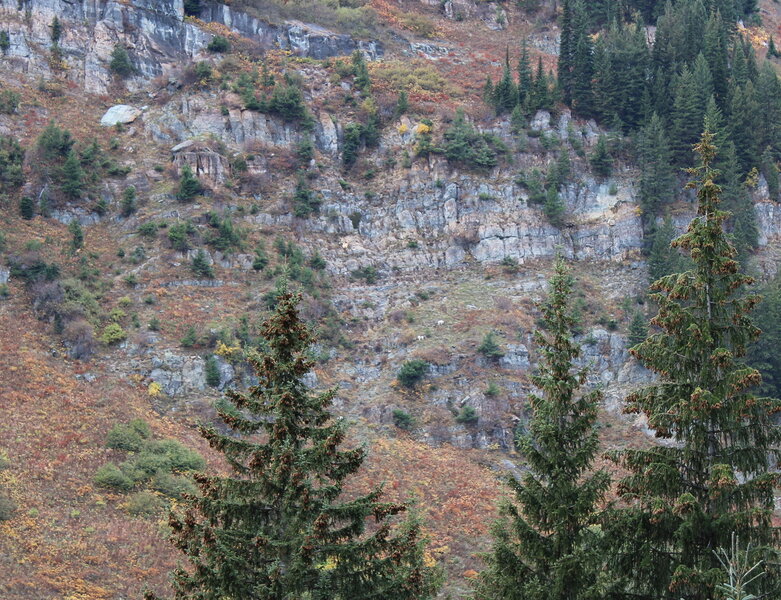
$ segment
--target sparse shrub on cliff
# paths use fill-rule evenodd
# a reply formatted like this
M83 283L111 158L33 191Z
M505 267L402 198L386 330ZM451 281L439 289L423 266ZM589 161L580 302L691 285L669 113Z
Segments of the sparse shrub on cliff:
M405 387L413 387L422 380L429 371L430 366L427 361L420 359L412 359L414 360L404 362L397 374L398 381Z

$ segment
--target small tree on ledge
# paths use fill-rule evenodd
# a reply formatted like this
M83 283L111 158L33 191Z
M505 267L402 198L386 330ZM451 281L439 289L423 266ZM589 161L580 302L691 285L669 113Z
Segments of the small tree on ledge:
M269 349L250 361L260 382L245 393L229 390L218 413L233 434L224 436L211 426L201 430L212 447L223 454L234 472L228 477L199 475L200 496L191 498L184 515L172 515L173 542L187 557L192 567L173 572L176 599L286 600L293 599L328 600L426 600L437 594L438 578L435 570L424 565L420 525L413 517L393 528L390 517L406 511L406 505L380 502L379 488L366 495L343 497L344 480L359 469L365 457L365 449L340 450L346 427L341 419L333 420L328 410L337 390L314 395L301 379L314 366L307 353L314 339L296 312L299 299L285 291L280 296L275 313L262 326ZM370 519L377 524L367 528Z

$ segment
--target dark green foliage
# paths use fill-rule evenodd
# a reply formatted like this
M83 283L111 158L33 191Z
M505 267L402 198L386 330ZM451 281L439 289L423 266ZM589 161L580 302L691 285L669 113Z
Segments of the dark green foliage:
M362 53L359 49L352 53L352 64L355 77L355 86L361 91L366 94L370 93L371 83L369 73Z
M114 48L111 54L111 60L109 66L110 70L123 79L135 73L135 69L132 64L126 48L122 45L117 44Z
M512 77L509 62L509 55L505 60L502 78L493 89L493 94L492 103L498 115L511 112L518 103L518 91Z
M220 383L221 379L220 369L215 356L211 354L205 362L205 378L207 385L214 387L218 387Z
M51 161L60 160L68 156L74 143L74 141L69 131L60 128L51 120L48 126L43 130L38 139L37 144L42 160Z
M398 428L407 431L412 430L415 426L415 419L410 414L405 411L401 409L394 409L392 414L393 424Z
M98 486L121 491L128 491L133 488L134 484L131 478L124 474L118 466L112 463L109 463L99 468L93 479L94 483Z
M627 341L629 346L635 346L645 341L648 335L648 327L646 319L641 312L635 311L629 326Z
M321 202L320 198L314 191L309 188L306 178L303 174L299 174L293 198L293 207L295 216L301 218L305 218L313 214L318 212Z
M326 261L320 254L316 249L314 254L310 257L309 262L309 266L316 271L320 271L324 270L327 265Z
M758 387L760 393L776 398L781 397L781 353L779 349L781 345L781 276L777 274L761 291L762 299L755 312L756 324L762 332L761 336L750 345L747 357L747 362L759 371L762 378L761 383Z
M264 247L259 245L255 250L255 255L252 266L254 270L258 271L262 271L269 264L269 259Z
M589 158L589 161L595 174L601 177L609 177L612 171L613 161L608 149L607 140L604 135L600 135L593 153Z
M8 136L0 136L0 191L8 192L17 189L23 185L24 179L23 165L25 154L24 150L15 138Z
M342 162L346 169L351 168L357 159L357 157L362 141L363 128L361 124L357 123L350 123L344 127L343 143Z
M80 197L85 185L85 173L81 166L80 160L75 151L71 150L62 168L62 178L61 189L67 198L76 199Z
M23 196L20 200L19 209L20 215L25 219L30 220L34 218L35 214L35 202L31 197L27 196Z
M651 243L648 264L650 281L653 282L667 275L683 270L684 266L684 257L679 253L677 249L671 246L671 243L676 236L674 225L670 217L666 216L662 224L655 229L651 236Z
M468 425L473 425L477 423L479 419L477 412L472 406L466 405L461 408L461 409L455 418L456 422L461 424Z
M189 348L195 346L198 342L198 336L196 331L193 326L189 326L185 333L184 337L180 340L180 344L182 347Z
M199 181L194 175L190 166L186 164L182 167L178 189L176 193L176 196L179 201L185 202L191 200L202 192L202 187Z
M302 380L314 363L307 357L313 338L298 317L296 297L284 292L279 298L276 313L262 326L267 349L250 361L260 381L246 393L230 390L217 412L232 432L227 436L210 427L200 430L213 448L224 454L232 468L231 476L198 476L201 496L187 500L184 514L171 515L172 541L185 555L193 567L173 572L175 598L182 600L194 598L253 598L259 600L302 598L425 600L433 597L438 589L432 571L423 565L423 546L418 522L412 518L394 530L388 518L405 511L406 505L380 502L380 490L342 500L343 481L360 468L365 456L365 449L340 450L345 434L345 421L332 419L328 409L337 391L333 389L314 395ZM367 531L369 517L380 525Z
M202 8L202 0L184 0L184 9L185 15L190 16L199 16L200 12Z
M298 86L288 83L276 85L273 90L271 97L268 103L268 111L281 117L287 121L297 121L305 124L310 119L306 108L301 90Z
M761 159L761 171L765 178L768 186L768 191L770 199L777 202L779 201L779 170L770 147L767 147L764 152Z
M21 97L18 93L12 90L2 90L0 93L0 113L5 114L15 114L20 104Z
M173 249L183 253L188 251L191 247L190 243L189 236L195 233L195 227L188 221L178 223L170 227L167 235ZM154 228L152 231L157 230L157 225L151 224Z
M302 165L308 165L314 157L314 146L311 137L306 134L299 142L296 148L296 156Z
M671 156L663 124L658 115L654 113L649 122L640 132L638 143L638 158L641 171L639 186L639 199L646 223L650 223L665 207L671 203L674 197L673 189L675 177L671 161Z
M487 358L496 360L504 356L504 353L501 349L495 338L495 333L492 331L486 334L477 349L478 352Z
M598 506L609 485L609 476L603 471L593 472L593 462L597 455L599 442L595 426L601 394L598 390L584 393L580 391L586 381L587 369L574 366L582 351L573 339L574 320L571 307L572 279L560 258L551 282L549 298L543 306L543 331L537 331L535 336L542 358L532 381L541 394L530 396L532 413L528 433L518 436L516 441L519 451L526 457L530 470L519 480L508 476L508 482L515 499L500 506L501 516L493 529L493 547L485 558L487 565L478 582L476 598L480 600L508 599L515 600L583 600L601 597L597 577L602 563L596 533L590 527L596 520Z
M444 142L443 149L445 157L451 162L458 163L468 168L485 169L492 168L498 164L498 153L503 153L507 150L500 141L489 135L478 133L466 119L463 111L459 109L451 126L444 133Z
M109 432L107 436L106 445L109 448L134 452L140 451L144 444L151 434L151 430L146 422L140 419L135 419L127 424L116 424Z
M212 67L210 63L205 61L201 61L194 64L194 72L196 79L200 82L207 83L211 79L213 75L213 71Z
M72 236L71 243L71 247L74 251L82 248L84 244L84 233L82 228L78 220L74 219L69 224L68 229Z
M62 31L62 25L58 17L55 15L50 26L50 38L53 45L56 46L61 39Z
M361 279L368 284L375 284L378 278L378 273L375 267L371 266L367 266L354 270L350 275L355 279Z
M134 186L129 186L123 191L120 212L123 217L128 217L136 211L136 190Z
M226 37L219 35L215 35L210 41L207 46L207 50L214 53L227 53L231 51L231 46L230 42Z
M8 31L4 30L0 32L0 52L5 56L10 48L10 39ZM771 40L772 43L772 37Z
M423 379L429 373L429 363L424 360L418 359L414 359L403 363L397 375L398 380L404 387L413 387Z
M199 249L196 254L192 259L191 264L191 269L194 275L198 277L210 279L214 278L215 275L214 270L206 254L203 249Z
M406 114L409 109L409 105L408 96L406 91L402 90L399 95L394 113L397 117Z
M658 381L627 396L627 412L645 414L648 426L661 438L675 440L676 444L640 449L628 449L615 454L617 461L630 473L620 481L618 490L627 507L614 511L603 525L611 552L612 578L618 585L630 585L635 598L702 600L712 599L722 574L713 549L730 547L732 535L738 535L743 544L750 544L749 565L763 558L767 575L756 582L757 595L777 596L780 579L772 545L779 531L771 525L774 505L773 489L778 483L778 475L770 471L778 457L781 433L772 416L781 409L781 401L755 396L750 389L760 382L759 373L741 361L749 344L760 334L747 315L759 298L743 293L752 280L742 273L723 227L727 214L719 209L720 189L714 182L712 163L717 152L707 131L698 147L702 165L694 171L699 213L685 233L673 244L691 256L693 269L664 277L652 284L652 299L660 309L653 322L661 330L631 350L633 355L644 365L658 374Z
M547 190L543 206L543 211L549 223L555 227L560 228L565 225L566 206L556 188L552 187Z
M243 245L242 240L245 235L243 231L234 226L232 219L228 216L221 217L212 211L209 215L209 224L215 231L206 237L209 245L222 252L226 253L236 249L241 249Z

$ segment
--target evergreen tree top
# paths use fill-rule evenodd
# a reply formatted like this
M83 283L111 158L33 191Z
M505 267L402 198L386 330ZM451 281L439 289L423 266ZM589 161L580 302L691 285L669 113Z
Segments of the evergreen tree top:
M434 597L440 583L437 570L424 565L420 523L414 515L396 526L388 518L408 510L405 504L380 502L380 487L364 495L343 497L343 481L360 468L365 456L364 448L339 449L345 437L345 423L328 412L336 390L314 393L301 380L314 364L307 354L314 338L297 313L299 297L281 289L275 313L262 325L268 348L250 359L259 381L246 392L230 391L217 412L234 433L225 434L210 426L201 431L213 448L224 454L234 473L226 477L203 475L197 477L201 495L189 498L185 514L170 517L174 544L186 554L192 566L173 572L177 600L288 600L305 598L309 600L425 600Z

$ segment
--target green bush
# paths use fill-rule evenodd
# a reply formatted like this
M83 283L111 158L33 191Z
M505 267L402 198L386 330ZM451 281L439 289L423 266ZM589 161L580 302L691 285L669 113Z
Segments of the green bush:
M207 50L214 53L226 53L230 52L231 48L230 41L226 37L219 35L215 35L209 43L207 47Z
M194 275L198 277L211 279L215 277L215 273L213 267L209 262L206 254L203 249L199 249L191 262L191 269Z
M135 69L131 62L127 51L123 45L116 45L111 54L111 60L109 66L110 70L122 78L128 77L134 73Z
M420 359L416 359L409 361L405 361L397 374L397 378L400 383L406 387L413 387L422 380L429 371L429 363Z
M206 360L205 367L205 377L207 385L214 387L218 387L220 383L221 379L220 369L215 356L213 355Z
M159 472L151 479L150 488L172 498L180 499L187 495L195 495L197 492L197 488L194 484L188 477L173 475L169 473Z
M15 138L8 136L0 136L0 191L12 191L18 189L24 182L23 164L25 156L25 152L19 143Z
M124 217L128 217L136 211L136 189L133 185L129 186L123 191L121 205L121 215Z
M93 479L94 483L98 486L122 491L126 491L132 489L133 485L133 481L126 475L122 471L118 466L112 463L109 463L99 468Z
M366 266L355 270L351 274L354 279L362 279L368 284L375 284L378 278L378 273L375 267L371 266Z
M503 357L504 353L496 341L494 332L490 332L486 334L477 350L487 358L492 359L497 359Z
M142 457L145 454L161 456L164 458L166 467L164 470L175 472L185 472L202 470L205 466L205 462L202 456L197 452L186 447L179 442L173 439L163 439L149 442L142 453Z
M106 443L107 447L115 449L128 451L137 452L143 447L144 439L139 433L127 425L117 424L108 433Z
M414 428L415 424L415 419L410 414L405 411L401 409L394 409L392 415L394 425L398 428L404 430L408 431Z
M195 176L190 166L186 164L182 167L178 190L175 197L180 201L185 202L191 200L203 191L203 189L199 181Z
M7 114L13 114L17 111L21 97L18 93L11 90L2 90L0 93L0 113Z
M268 111L281 117L287 121L293 121L306 122L309 118L304 101L303 94L298 86L290 84L282 84L275 86L268 104Z
M140 419L135 419L126 424L116 424L108 434L106 443L107 447L115 449L137 452L143 447L144 441L151 436L151 429L148 423Z
M479 419L478 415L476 411L473 407L469 406L463 406L460 412L455 418L456 422L463 424L469 425L476 424Z
M477 132L471 124L466 121L463 111L459 110L450 128L444 132L444 153L449 162L459 163L469 168L486 169L496 166L498 162L498 154L507 152L507 149L501 141L494 136Z
M101 342L107 345L115 344L123 341L127 338L127 334L118 323L109 323L104 329L99 338Z
M28 196L23 196L20 201L19 208L20 215L27 220L32 220L35 216L35 204L33 199Z
M293 199L294 216L301 218L305 218L314 213L318 213L321 202L319 198L309 187L304 176L299 175Z
M189 348L195 346L198 342L198 338L197 333L194 327L190 326L185 333L184 337L180 340L180 344L182 347Z
M164 506L163 500L153 493L148 491L140 491L130 496L125 504L126 511L133 516L147 516L155 514L162 510Z
M189 221L178 223L169 228L168 233L168 239L174 249L183 253L187 252L190 248L189 236L195 233L195 228Z

